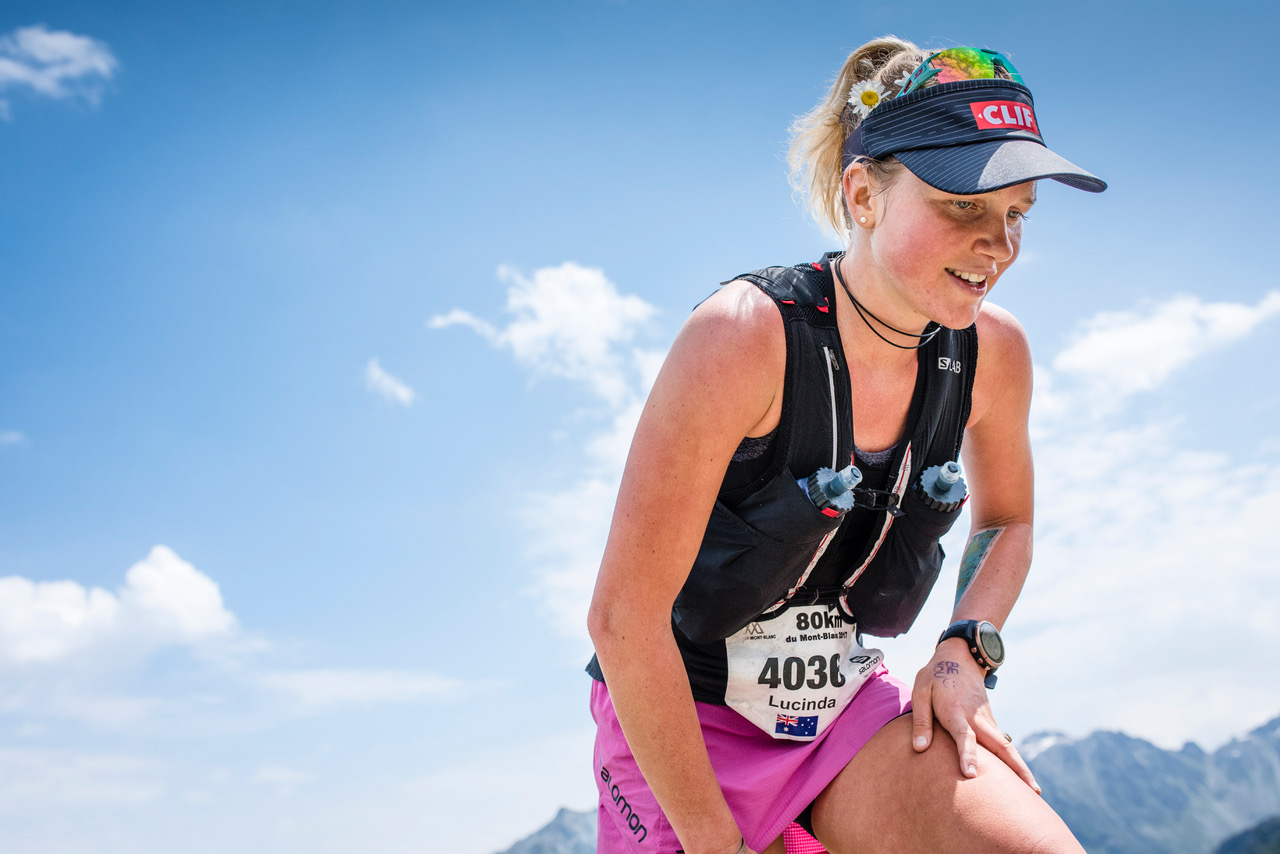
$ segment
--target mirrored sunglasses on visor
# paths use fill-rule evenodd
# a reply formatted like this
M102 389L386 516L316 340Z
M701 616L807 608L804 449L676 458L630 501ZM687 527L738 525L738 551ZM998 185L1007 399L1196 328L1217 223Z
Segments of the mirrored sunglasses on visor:
M842 155L842 171L858 158L877 160L893 156L924 182L944 192L966 195L989 192L1019 183L1047 178L1090 192L1105 191L1107 183L1046 148L1031 94L1016 69L1003 53L964 46L934 53L907 76L897 96L880 99L845 140Z
M928 57L910 75L898 95L903 96L915 91L935 77L938 83L949 83L961 80L982 79L994 79L1000 76L996 71L997 66L1007 72L1007 78L1019 83L1025 82L1010 60L1000 52L975 47L958 47L937 52Z

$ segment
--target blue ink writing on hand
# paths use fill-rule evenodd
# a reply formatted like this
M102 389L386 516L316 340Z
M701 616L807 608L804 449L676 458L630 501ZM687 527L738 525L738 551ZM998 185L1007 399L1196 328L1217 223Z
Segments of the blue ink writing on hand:
M957 662L949 661L943 661L935 664L934 673L935 678L945 679L951 676L959 675L960 667Z

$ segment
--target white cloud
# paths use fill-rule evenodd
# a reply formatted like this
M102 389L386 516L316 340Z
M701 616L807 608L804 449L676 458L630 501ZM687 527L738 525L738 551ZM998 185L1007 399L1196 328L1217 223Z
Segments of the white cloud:
M1259 324L1280 313L1280 292L1272 291L1254 306L1231 303L1207 303L1192 295L1179 295L1161 304L1149 303L1131 311L1101 312L1083 325L1072 343L1054 359L1053 368L1061 375L1081 380L1093 391L1088 401L1079 402L1105 407L1126 396L1158 387L1174 372L1210 350L1222 347L1251 334Z
M372 669L282 668L270 666L271 642L246 634L224 602L217 583L161 544L128 570L123 583L115 592L70 581L36 581L16 576L0 578L0 714L30 725L50 720L83 722L99 729L174 733L261 730L288 720L356 707L450 699L461 694L462 683L428 673ZM190 656L176 672L165 652L183 650Z
M615 410L607 426L590 435L585 442L584 474L563 488L536 492L521 513L530 535L529 555L538 571L538 579L529 591L538 599L556 627L564 636L587 643L586 616L616 499L622 471L644 400L656 372L642 371L645 385L634 387L630 404Z
M425 673L385 670L317 669L263 673L258 679L263 687L288 699L299 712L306 713L331 710L336 707L439 699L455 696L461 687L460 683Z
M528 551L534 565L535 580L526 592L538 600L554 626L565 636L587 643L586 615L625 459L643 403L666 354L632 346L636 334L656 315L656 308L636 296L621 294L601 270L568 263L538 270L528 279L509 268L499 268L499 277L508 284L506 308L517 316L505 329L457 309L430 319L429 327L467 326L495 346L511 351L517 363L537 375L557 376L577 382L605 404L604 422L583 440L586 456L580 476L565 485L533 492L520 515L529 533Z
M564 636L587 643L586 617L618 489L618 479L614 477L586 477L578 480L558 491L536 493L521 518L530 534L529 558L533 561L537 578L526 592L534 596L556 629Z
M209 660L251 650L255 644L242 640L235 617L225 606L217 584L167 547L160 544L126 572L123 584L113 591L68 580L35 581L15 575L0 580L0 712L30 719L74 720L105 728L125 728L191 713L182 699L140 692L134 682L150 662L168 650L180 649Z
M633 338L637 329L653 317L656 308L634 295L621 295L600 269L565 263L558 267L537 269L529 279L510 267L499 267L497 277L508 285L505 309L516 317L503 329L458 308L428 320L430 329L459 325L470 328L494 345L511 350L518 363L538 374L562 377L585 384L595 394L610 404L623 405L634 394L636 364L630 353L622 346Z
M1256 678L1271 668L1272 650L1280 644L1280 578L1276 573L1273 508L1280 505L1280 486L1265 465L1183 446L1177 423L1107 420L1093 427L1067 423L1055 435L1037 444L1038 526L1035 567L1015 618L1025 633L1028 659L1036 662L1035 671L1024 675L1041 703L1060 718L1051 728L1066 729L1085 701L1111 726L1176 746L1184 740L1221 741L1280 713L1280 692L1274 680ZM1080 669L1079 639L1094 639L1106 657L1103 667Z
M27 438L22 432L9 430L11 431L0 431L0 446L22 444L26 442Z
M0 664L54 663L79 654L101 655L120 646L140 646L150 652L171 645L188 645L229 634L235 630L235 618L225 607L217 584L162 544L157 546L145 558L127 571L124 585L115 593L99 588L86 588L73 581L34 581L18 576L0 577Z
M412 405L416 397L415 392L405 383L385 371L375 357L367 365L365 371L366 388L386 399L407 406Z
M0 89L26 88L39 95L56 99L79 98L96 106L106 83L113 78L119 64L107 45L92 38L65 31L49 30L42 24L16 29L0 37ZM7 101L0 101L0 115L9 119L10 108Z

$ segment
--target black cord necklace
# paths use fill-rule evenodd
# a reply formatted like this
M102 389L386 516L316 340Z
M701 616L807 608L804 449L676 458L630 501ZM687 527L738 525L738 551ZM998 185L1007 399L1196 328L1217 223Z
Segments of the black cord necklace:
M919 334L907 332L896 328L877 317L872 313L856 299L843 279L838 267L843 255L833 261L832 268L835 277L848 296L862 320L872 332L884 342L899 349L910 350L917 350L927 345L938 333L942 327L937 324L934 329ZM918 343L913 345L899 344L888 339L873 326L868 316L887 329L902 336L918 339Z

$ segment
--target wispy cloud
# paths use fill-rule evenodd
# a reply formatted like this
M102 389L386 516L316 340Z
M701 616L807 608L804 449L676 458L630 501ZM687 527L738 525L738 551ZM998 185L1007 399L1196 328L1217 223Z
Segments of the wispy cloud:
M365 374L366 388L386 399L405 406L411 406L416 398L415 392L407 384L388 373L381 367L378 360L374 358L366 365Z
M90 37L64 31L47 29L43 24L16 29L0 37L0 92L12 89L27 89L37 95L61 100L75 98L96 106L106 85L114 77L119 63L107 45ZM0 117L11 118L11 107L6 100L0 99Z
M646 385L634 388L635 396L626 406L615 409L608 424L586 437L582 474L562 488L537 491L520 513L530 535L528 552L538 577L530 591L539 600L555 627L565 636L587 644L586 615L604 547L626 456L643 404L643 397L653 379L649 377Z
M1270 291L1255 305L1204 301L1192 295L1179 295L1161 303L1147 303L1132 310L1101 312L1080 326L1072 343L1056 356L1051 366L1058 377L1082 383L1086 399L1073 402L1089 404L1089 413L1114 406L1133 394L1154 389L1166 381L1174 372L1209 351L1226 346L1251 334L1262 323L1280 313L1280 292ZM1043 413L1056 417L1057 412Z
M498 279L508 285L504 310L516 316L503 328L459 308L428 319L429 329L460 325L471 329L494 345L511 351L519 364L538 375L561 377L585 385L591 392L612 405L624 405L635 394L635 355L627 346L644 323L653 317L657 309L637 296L620 294L600 269L566 263L556 267L539 269L528 279L511 267L498 267Z
M11 430L0 431L0 446L17 445L27 443L27 437L22 432Z
M0 813L12 816L29 816L33 813L64 813L68 809L102 808L115 809L134 807L160 800L165 794L160 763L150 759L124 755L79 753L67 750L0 749Z
M315 778L310 773L282 765L268 765L260 768L253 774L252 782L270 787L278 796L291 796L299 786L310 782Z
M317 669L264 673L259 681L267 690L284 695L301 713L313 713L345 706L408 702L456 696L461 688L459 682L417 672L382 670Z
M536 577L530 592L537 598L555 626L567 636L586 643L586 614L626 454L645 398L663 358L663 352L633 346L633 342L658 311L638 296L620 293L602 270L566 263L557 267L541 268L528 278L507 267L498 268L498 278L508 284L505 306L516 317L504 328L459 309L429 319L428 326L435 329L458 325L468 327L495 346L510 351L519 365L536 376L563 378L577 384L604 407L603 422L586 436L584 465L579 476L561 488L543 490L531 496L522 512Z

